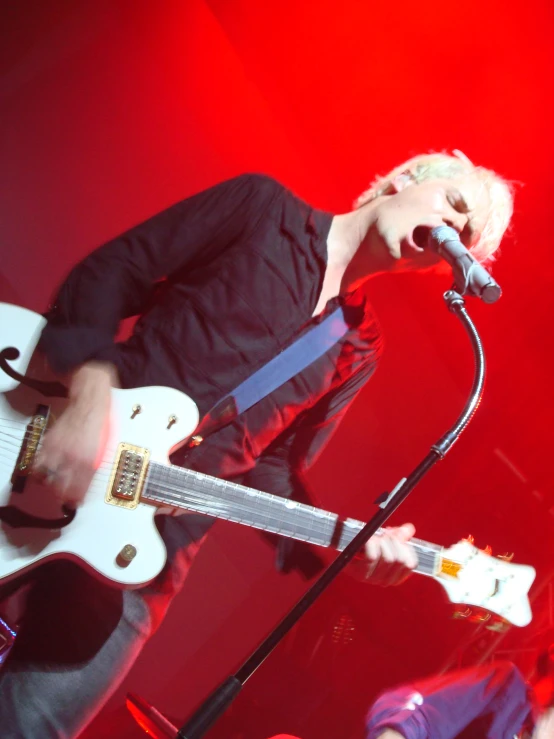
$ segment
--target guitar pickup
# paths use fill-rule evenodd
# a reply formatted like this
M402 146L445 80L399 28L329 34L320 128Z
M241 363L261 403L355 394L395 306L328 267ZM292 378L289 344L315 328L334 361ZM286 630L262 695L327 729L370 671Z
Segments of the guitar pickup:
M124 443L118 445L115 461L106 498L107 503L132 509L137 507L140 498L149 463L150 453L147 449Z

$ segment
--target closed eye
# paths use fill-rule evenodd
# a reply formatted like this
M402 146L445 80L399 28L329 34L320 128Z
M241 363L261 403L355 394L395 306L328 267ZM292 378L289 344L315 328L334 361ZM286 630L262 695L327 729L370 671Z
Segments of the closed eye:
M471 210L467 202L461 193L458 189L450 189L447 195L447 199L450 205L456 210L460 213L466 214Z

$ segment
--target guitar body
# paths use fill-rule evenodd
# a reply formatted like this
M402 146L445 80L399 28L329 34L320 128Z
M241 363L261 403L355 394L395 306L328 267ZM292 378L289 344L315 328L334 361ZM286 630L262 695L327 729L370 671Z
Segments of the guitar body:
M134 510L106 504L106 497L117 447L120 441L148 448L151 460L167 465L169 452L193 432L198 422L198 411L194 402L183 393L164 387L148 387L135 390L113 390L111 428L103 462L97 471L83 503L69 523L52 527L14 526L0 519L0 582L50 559L62 556L75 560L103 578L125 587L138 587L152 580L164 566L166 555L165 547L153 520L157 508L140 501ZM10 506L19 511L47 521L63 520L63 511L52 492L30 475L26 478L23 492L13 492L12 477L29 421L39 404L49 406L54 417L63 410L64 400L44 397L0 372L0 510ZM6 347L16 347L21 355L9 364L22 375L26 372L45 321L41 316L16 306L0 304L0 351ZM120 564L119 554L128 544L137 550L131 564ZM169 418L174 417L178 420L170 425ZM133 410L138 405L141 411L135 414Z

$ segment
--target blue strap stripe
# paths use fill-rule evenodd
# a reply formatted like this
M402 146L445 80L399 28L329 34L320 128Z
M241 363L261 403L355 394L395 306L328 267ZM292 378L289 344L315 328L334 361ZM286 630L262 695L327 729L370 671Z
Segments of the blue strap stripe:
M310 330L304 334L282 352L267 363L237 387L233 393L225 397L234 396L237 414L242 413L286 382L328 351L348 330L341 305L330 315Z
M323 355L345 335L349 328L345 320L342 306L339 306L336 310L315 326L301 336L282 352L267 363L244 381L232 392L223 397L204 417L194 433L202 438L234 420L239 414L244 412Z

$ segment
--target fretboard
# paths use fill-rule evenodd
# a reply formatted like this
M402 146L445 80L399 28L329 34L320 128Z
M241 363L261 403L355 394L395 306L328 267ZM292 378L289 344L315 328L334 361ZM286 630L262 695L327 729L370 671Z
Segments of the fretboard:
M151 463L142 499L159 505L188 510L234 522L324 547L334 546L341 552L363 527L365 523L352 519L342 519L337 514L251 488L180 467ZM441 546L413 538L412 542L418 557L417 573L435 575L440 565Z

